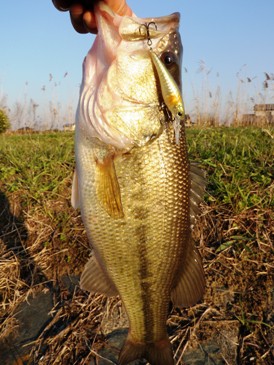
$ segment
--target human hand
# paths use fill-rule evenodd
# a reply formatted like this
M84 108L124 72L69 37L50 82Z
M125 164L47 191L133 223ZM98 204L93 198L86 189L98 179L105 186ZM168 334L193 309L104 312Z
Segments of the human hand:
M54 5L58 10L63 11L69 11L71 19L72 24L76 31L80 33L97 33L97 29L94 12L93 10L94 6L99 0L52 0ZM132 11L126 3L126 0L104 0L105 3L116 13L123 16L126 15L132 15Z

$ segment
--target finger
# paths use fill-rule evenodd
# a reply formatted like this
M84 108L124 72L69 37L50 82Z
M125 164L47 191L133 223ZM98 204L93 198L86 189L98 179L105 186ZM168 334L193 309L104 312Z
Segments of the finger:
M83 18L85 11L82 5L80 4L75 4L70 7L70 12L71 22L75 30L80 33L88 33L88 30L84 24L83 19Z
M65 11L69 10L69 9L73 2L73 0L52 0L53 3L56 8L61 11Z
M113 0L104 0L111 9L116 13L122 16L126 16L124 15L130 16L132 15L132 11L128 5L127 6L126 0L119 0L121 1Z
M97 27L94 13L91 11L86 11L83 16L83 21L84 25L88 32L93 33L97 33Z

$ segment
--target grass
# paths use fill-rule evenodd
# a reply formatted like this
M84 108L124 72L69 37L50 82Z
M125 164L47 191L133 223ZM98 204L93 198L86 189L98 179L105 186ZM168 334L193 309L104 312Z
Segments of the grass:
M88 243L79 213L70 207L71 180L74 167L73 138L72 133L46 133L25 135L0 135L0 334L0 343L10 340L16 324L14 314L18 304L26 300L33 293L47 289L54 293L55 306L52 312L53 319L36 339L28 353L31 363L48 364L57 364L66 359L67 364L86 364L94 355L105 339L100 333L100 322L120 306L118 298L109 300L99 295L86 295L77 286L70 292L62 283L62 278L67 275L80 275L89 254ZM168 322L168 328L177 359L183 356L196 340L201 344L205 335L210 333L212 324L235 323L238 329L237 342L237 363L242 364L271 364L273 359L274 294L273 289L274 262L273 258L274 226L274 156L273 129L264 130L259 128L195 128L187 130L190 158L200 163L207 172L208 180L207 193L200 217L195 228L194 235L204 259L207 283L207 289L203 302L190 309L173 309ZM231 364L227 348L222 340L223 357L227 364Z
M274 202L272 182L273 178L273 143L268 134L264 133L258 128L213 128L209 129L194 130L190 132L190 156L196 160L200 160L205 169L209 172L209 181L208 192L214 194L215 201L219 204L228 204L236 212L240 212L245 209L257 206L264 207L273 207Z

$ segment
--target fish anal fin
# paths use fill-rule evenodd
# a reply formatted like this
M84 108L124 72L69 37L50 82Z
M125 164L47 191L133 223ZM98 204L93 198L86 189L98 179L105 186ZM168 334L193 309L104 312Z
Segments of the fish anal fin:
M180 307L188 307L193 305L197 303L202 297L204 293L205 287L205 280L201 257L191 238L191 240L188 245L188 248L182 269L176 285L171 294L171 299L174 305Z
M111 155L104 158L103 162L98 161L100 160L95 159L96 165L96 191L98 199L101 205L110 216L116 219L125 217L124 215L121 198L120 188L116 173L114 162L114 157Z
M144 358L152 365L174 365L173 354L170 342L168 338L152 343L146 343L136 342L131 338L130 333L120 353L119 358L119 365L125 365L137 359Z
M74 209L80 208L80 199L79 192L78 181L77 170L75 169L73 176L72 188L71 197L71 204Z
M118 291L114 285L102 269L95 256L92 256L86 264L83 272L80 279L80 288L88 291L102 294L109 296L114 296L118 295Z

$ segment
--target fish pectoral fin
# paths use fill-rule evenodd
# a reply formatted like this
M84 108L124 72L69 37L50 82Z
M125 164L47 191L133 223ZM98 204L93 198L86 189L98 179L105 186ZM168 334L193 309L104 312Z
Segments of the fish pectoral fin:
M96 160L96 191L98 199L101 205L110 216L116 219L124 217L119 184L116 173L115 168L113 156L109 156L104 159L102 163Z
M77 170L75 169L73 176L72 188L71 197L71 204L74 209L80 208L80 198L79 194L78 181Z
M103 271L95 256L92 256L86 264L83 272L80 279L80 288L88 291L102 294L109 296L114 296L118 295L118 291L107 275Z
M199 206L203 199L205 193L206 181L205 175L205 171L201 169L198 165L198 164L192 162L190 165L190 178L191 182L190 191L190 217L191 225L193 226L195 222L196 218L200 211Z
M174 305L180 307L188 307L193 305L197 303L202 297L204 293L205 287L205 280L201 257L197 249L194 244L193 240L191 239L188 245L188 251L185 258L183 269L180 274L179 280L176 285L171 294L171 299Z

